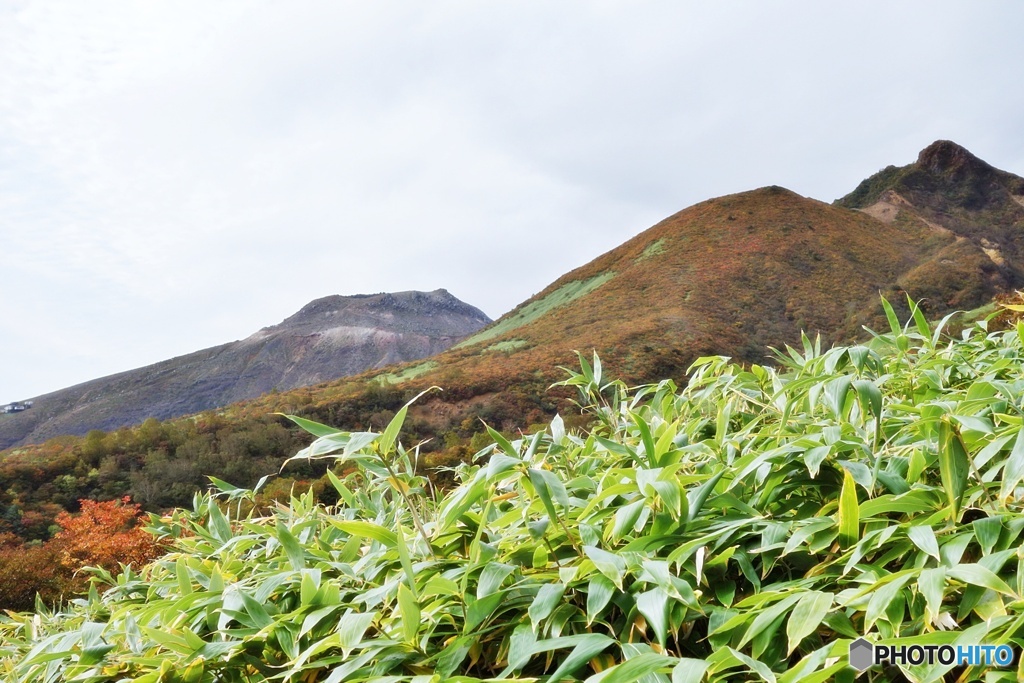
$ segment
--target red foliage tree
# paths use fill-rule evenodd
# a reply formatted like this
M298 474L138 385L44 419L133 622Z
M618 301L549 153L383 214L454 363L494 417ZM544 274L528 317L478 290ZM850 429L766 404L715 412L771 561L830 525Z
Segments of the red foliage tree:
M56 523L62 528L51 541L61 566L73 572L85 566L99 566L115 575L119 570L119 564L130 564L139 566L158 556L161 550L159 542L139 525L142 515L140 505L131 503L127 496L120 500L102 502L80 500L81 510L78 514L60 513L56 518Z
M142 515L139 505L133 504L126 498L105 502L81 500L81 511L76 514L61 512L54 521L62 528L48 543L25 543L22 538L10 533L0 533L0 609L32 610L37 592L45 603L53 603L85 590L88 577L78 572L84 566L99 566L114 575L119 574L121 564L141 565L158 556L163 550L162 545L139 525Z

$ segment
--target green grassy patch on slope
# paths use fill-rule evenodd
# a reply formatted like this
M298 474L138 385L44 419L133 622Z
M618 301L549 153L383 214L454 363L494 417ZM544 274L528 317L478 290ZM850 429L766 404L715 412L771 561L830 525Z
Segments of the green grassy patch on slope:
M554 309L565 305L593 291L613 278L616 273L608 271L591 278L569 282L542 298L531 302L479 333L458 344L455 348L462 348L500 336L529 323Z
M637 263L641 262L651 257L665 252L665 245L664 247L665 239L661 238L648 245L636 260Z
M383 384L397 384L417 377L437 367L438 363L435 361L428 361L409 367L408 367L397 373L389 373L377 376L375 379Z
M897 167L890 165L860 183L854 191L834 202L837 205L854 209L864 208L875 203L885 191L892 188L903 177L908 174L910 166Z
M530 342L523 339L513 339L496 343L485 348L484 351L488 352L492 351L497 352L507 352L528 346Z

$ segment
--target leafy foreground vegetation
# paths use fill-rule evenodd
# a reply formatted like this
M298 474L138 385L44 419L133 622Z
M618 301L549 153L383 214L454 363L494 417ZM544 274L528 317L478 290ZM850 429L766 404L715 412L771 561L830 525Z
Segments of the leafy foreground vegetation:
M865 344L823 351L811 341L778 357L782 368L742 367L715 356L695 362L688 386L680 391L669 381L633 390L603 379L598 359L569 378L595 422L584 434L567 433L559 417L544 431L511 442L492 430L493 443L456 473L460 483L448 492L437 491L416 470L417 451L395 443L405 409L380 433L345 433L295 417L317 439L295 458L336 458L340 466L330 475L341 502L326 508L305 493L263 518L248 511L255 493L217 482L220 493L197 494L192 508L154 522L154 530L173 544L171 553L137 571L128 569L115 579L101 573L89 595L56 612L6 616L0 623L0 672L11 681L365 681L584 680L595 683L757 680L806 683L854 678L846 660L849 641L863 634L879 642L1020 644L1024 623L1021 487L1024 469L1024 327L990 334L981 324L947 341L917 312L911 322ZM868 680L1017 680L1023 671L935 666L870 671Z

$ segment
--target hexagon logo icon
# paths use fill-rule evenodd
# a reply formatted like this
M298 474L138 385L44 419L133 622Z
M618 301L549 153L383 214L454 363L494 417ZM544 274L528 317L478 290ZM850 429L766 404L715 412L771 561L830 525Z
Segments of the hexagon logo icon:
M849 647L849 661L850 665L859 671L863 671L874 664L874 645L862 637L852 641Z

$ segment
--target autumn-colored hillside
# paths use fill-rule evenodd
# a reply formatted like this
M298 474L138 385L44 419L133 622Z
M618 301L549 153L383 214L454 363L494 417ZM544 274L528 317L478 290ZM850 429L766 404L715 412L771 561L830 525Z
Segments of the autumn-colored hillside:
M615 374L635 383L679 375L696 356L721 353L747 361L764 361L769 347L798 341L800 332L819 333L829 342L847 341L880 322L879 293L901 302L903 292L920 301L927 314L936 318L951 310L972 310L1023 283L1013 234L1024 208L1013 192L1024 180L999 171L1011 189L981 206L972 200L958 203L957 178L976 185L976 178L942 166L961 164L967 150L949 155L945 142L922 152L922 161L907 168L922 178L942 177L919 185L939 188L933 212L923 189L914 195L915 205L906 203L883 215L876 207L853 211L841 202L833 207L775 186L710 200L681 211L586 265L571 272L484 330L425 364L411 364L391 370L384 377L409 392L435 383L447 389L419 409L424 416L442 417L450 426L508 395L523 384L539 385L555 379L551 368L570 363L575 350L597 349ZM257 400L247 410L264 411L283 401L295 409L305 403L344 421L351 398L367 396L367 382L380 375L365 375L307 392ZM958 212L948 227L938 222L940 213L952 214Z
M988 166L952 143L935 143L907 168L884 171L833 206L775 186L706 201L681 211L562 278L485 329L438 356L317 386L277 393L201 416L27 447L0 455L0 514L12 520L51 501L129 495L150 507L181 504L212 474L246 486L293 452L298 439L273 412L295 413L349 430L382 428L407 399L431 385L443 388L418 401L405 424L404 443L423 441L421 463L443 464L471 453L482 421L509 432L545 421L557 408L571 425L574 413L566 395L548 387L562 376L557 367L576 365L575 351L598 351L610 375L634 383L682 377L687 366L700 355L720 354L755 363L768 359L767 347L797 342L802 329L832 344L858 337L862 325L881 326L880 293L899 305L908 293L930 317L984 306L996 295L1024 284L1024 248L1016 238L1024 213L1020 195L1024 180Z

